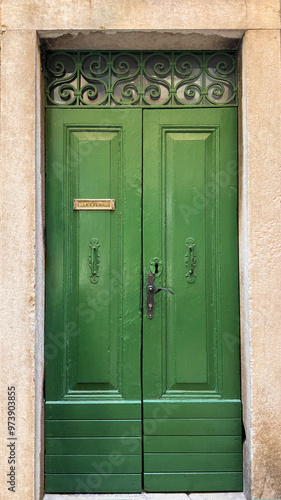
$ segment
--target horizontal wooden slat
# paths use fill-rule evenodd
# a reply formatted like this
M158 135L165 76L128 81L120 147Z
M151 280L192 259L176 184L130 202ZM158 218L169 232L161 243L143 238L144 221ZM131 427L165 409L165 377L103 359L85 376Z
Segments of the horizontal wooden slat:
M141 453L141 437L112 438L108 437L109 438L46 438L45 442L46 454L51 455L102 455L106 454L125 455L137 455Z
M144 418L155 418L159 419L174 418L178 419L191 418L237 418L241 417L241 401L235 401L196 401L192 400L184 401L173 401L170 400L166 401L144 401Z
M229 471L238 472L242 472L242 453L173 453L144 453L144 470L146 473L151 472L190 472L194 471L198 472L202 471L215 472Z
M213 472L209 473L183 473L171 474L167 473L153 474L144 474L144 487L147 492L166 492L170 491L177 492L190 491L188 492L201 491L242 491L243 487L242 480L242 473L230 472L218 473Z
M64 474L62 473L71 474L93 474L100 473L111 474L116 473L120 474L125 473L142 473L142 455L91 455L82 456L72 455L47 455L45 458L45 470L47 474Z
M229 419L148 419L144 420L144 434L151 435L173 435L177 436L182 435L233 435L241 435L242 431L240 419L233 419L227 418Z
M187 453L208 452L216 453L221 452L242 452L242 444L241 437L231 436L152 436L144 436L144 452L162 453L178 453L183 452Z
M136 419L141 419L141 402L123 402L106 403L102 401L86 402L85 403L68 401L64 402L58 402L52 401L45 404L45 415L46 419L64 420L99 420L103 419L110 420L119 420L123 419L127 420Z
M45 491L55 493L124 493L130 492L134 493L141 492L141 486L142 478L140 474L61 474L47 474L45 477Z
M131 420L121 420L117 421L109 420L92 420L94 421L86 420L46 420L45 435L48 437L93 437L98 436L102 437L111 436L141 436L141 421Z

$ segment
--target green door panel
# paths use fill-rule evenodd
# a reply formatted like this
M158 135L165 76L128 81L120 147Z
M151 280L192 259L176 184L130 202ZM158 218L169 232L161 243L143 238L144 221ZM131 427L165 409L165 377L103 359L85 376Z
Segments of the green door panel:
M240 394L240 379L237 365L239 350L238 338L237 211L236 138L236 109L192 109L187 113L183 110L144 110L144 132L143 203L144 209L143 240L143 267L145 279L152 258L157 257L163 261L162 273L156 279L157 286L166 286L174 291L174 295L160 293L156 296L155 317L150 321L144 314L144 360L143 379L144 399L175 398L179 395L190 398L238 399ZM186 241L191 239L195 242L194 251L196 255L195 283L188 283L186 275L190 267L186 263L186 257L190 252Z
M210 435L214 436L219 435L242 435L241 423L241 419L224 419L207 419L203 418L191 420L193 419L157 419L153 419L148 419L144 420L144 431L145 435L150 435L173 436L184 436L195 435L206 436Z
M114 420L129 419L136 420L140 418L140 406L139 402L131 401L126 401L126 416L124 416L124 406L123 401L111 401L104 404L104 400L100 399L95 401L94 406L91 401L84 401L82 402L78 400L72 401L66 401L60 402L58 401L46 402L45 407L45 416L47 420L53 419L56 420L60 419L63 420L79 419L88 420L101 420L99 419Z
M45 492L72 493L76 492L83 493L89 493L93 492L102 493L130 492L137 493L141 491L141 474L112 474L108 473L104 474L84 474L46 474L45 479Z
M150 474L148 473L144 475L145 481L145 487L147 491L156 492L166 492L171 491L176 492L180 492L184 491L189 492L197 491L204 492L217 491L215 492L224 491L243 491L242 472L201 472L199 473L168 473Z
M124 435L130 436L141 435L141 421L119 420L71 420L69 421L53 420L51 421L46 421L45 432L46 437L55 437L59 435L63 437L81 436L82 437L106 437Z
M46 455L92 455L90 456L99 455L120 456L127 455L140 455L142 450L141 437L127 437L127 435L123 435L119 437L95 437L87 436L89 437L78 438L74 436L70 438L61 438L59 434L58 437L52 438L46 437L45 442Z
M175 453L198 453L204 461L205 453L242 452L239 357L237 224L237 116L235 109L193 109L188 112L175 110L143 110L143 265L144 285L153 260L162 263L155 275L156 288L167 287L173 291L173 295L163 291L155 296L155 316L150 320L144 310L143 325L144 470L144 486L147 491L183 491L210 490L240 490L241 483L241 462L232 474L227 467L216 473L208 467L208 461L198 474L171 474L175 463ZM146 453L167 453L160 474L157 459L147 467Z
M232 453L228 452L226 453L176 453L172 454L168 453L146 453L144 459L144 466L147 474L152 471L159 473L164 472L168 473L175 472L184 472L188 471L193 472L203 472L207 470L210 472L219 472L223 471L228 472L232 471L234 472L242 470L242 453Z
M109 462L111 455L135 455L134 477L126 459L117 475L105 480L100 469L100 478L90 476L86 487L102 482L106 491L124 491L125 485L135 491L139 491L141 480L141 390L140 371L141 322L140 303L141 249L141 180L142 134L141 109L126 112L118 110L88 110L48 110L46 122L47 140L46 189L47 222L46 247L46 339L45 346L46 368L46 458L48 465L49 455L59 454L57 470L63 469L65 456L72 471L68 486L63 486L67 477L48 474L46 480L46 491L79 491L80 477L75 455L86 454L93 457L91 470L88 463L88 474L95 473L96 455L102 456L100 463ZM113 198L117 208L113 211L73 211L73 201L77 199ZM94 256L91 248L94 243L97 252ZM95 259L93 270L91 259ZM126 483L126 473L130 474Z
M241 402L238 400L212 400L194 399L191 401L187 398L183 400L176 400L160 399L157 401L146 401L143 414L145 418L151 418L164 419L168 416L179 419L210 418L241 418Z
M46 183L46 403L45 407L46 491L56 493L136 493L144 489L151 492L242 491L242 437L239 360L237 205L237 112L235 108L159 109L82 109L48 109L46 120L47 148ZM115 199L115 211L73 210L73 201L77 199ZM155 295L155 312L152 320L146 314L146 288L148 272L154 272L155 288L164 287L173 290L173 295L162 291Z
M210 453L241 452L241 436L200 436L188 436L184 435L176 436L161 436L163 435L156 436L144 435L144 445L145 453L170 453L171 455L170 459L173 460L173 453Z
M103 464L107 463L107 469L102 468L105 472L117 474L139 474L139 471L142 466L142 459L141 455L109 455L83 455L51 455L46 458L45 470L47 474L84 474L99 473Z

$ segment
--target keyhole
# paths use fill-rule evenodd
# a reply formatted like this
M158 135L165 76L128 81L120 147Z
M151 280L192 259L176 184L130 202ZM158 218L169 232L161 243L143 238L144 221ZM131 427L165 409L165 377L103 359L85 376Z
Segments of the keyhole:
M155 274L159 273L158 272L158 263L155 263Z

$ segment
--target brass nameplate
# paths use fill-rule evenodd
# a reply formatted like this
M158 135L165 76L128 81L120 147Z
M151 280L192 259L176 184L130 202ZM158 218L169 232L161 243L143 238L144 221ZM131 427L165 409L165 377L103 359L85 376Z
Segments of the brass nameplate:
M115 200L113 199L74 199L73 202L73 210L115 210Z

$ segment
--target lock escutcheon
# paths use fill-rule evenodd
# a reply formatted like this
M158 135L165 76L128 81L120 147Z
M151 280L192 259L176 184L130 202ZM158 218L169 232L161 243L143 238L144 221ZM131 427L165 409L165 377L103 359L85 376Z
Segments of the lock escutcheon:
M155 297L154 299L155 294L156 294L163 290L168 292L172 294L175 293L170 290L170 289L162 287L160 287L156 289L154 282L154 278L155 278L154 274L151 272L147 274L147 284L146 288L147 296L146 304L147 314L148 318L151 319L154 317L155 301Z

